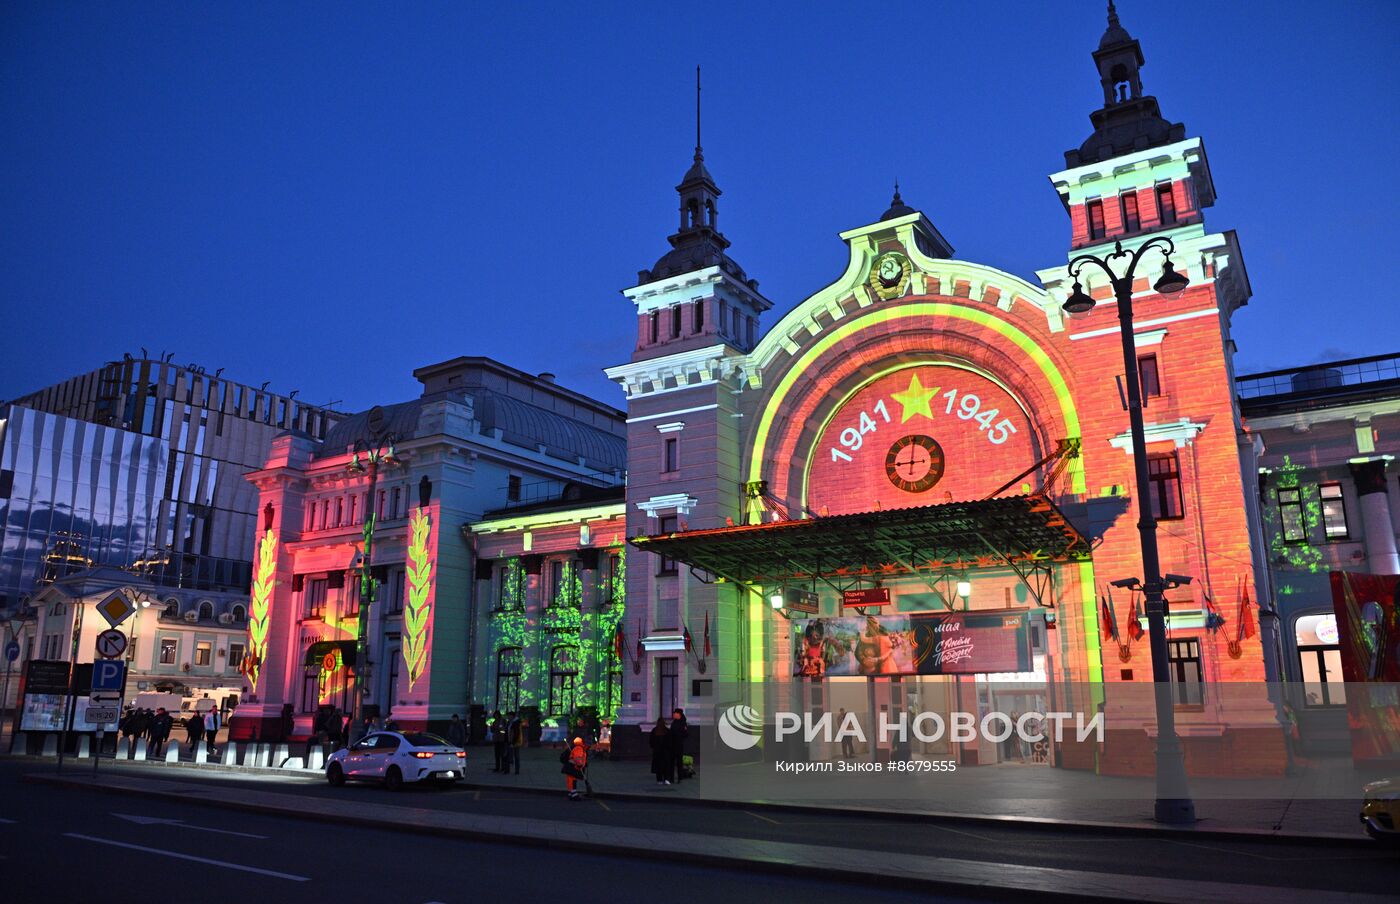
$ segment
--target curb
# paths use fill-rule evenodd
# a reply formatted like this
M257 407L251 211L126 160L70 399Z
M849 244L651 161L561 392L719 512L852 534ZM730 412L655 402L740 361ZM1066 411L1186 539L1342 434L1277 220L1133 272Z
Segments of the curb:
M590 795L596 799L664 804L673 803L731 810L757 810L776 813L811 815L837 814L855 817L875 817L892 822L1051 829L1068 833L1099 834L1107 832L1145 837L1182 838L1187 837L1226 841L1260 842L1272 840L1340 847L1374 847L1375 842L1358 830L1356 836L1331 833L1303 833L1244 828L1213 827L1207 825L1185 826L1074 820L1045 817L895 810L879 811L850 806L658 796L636 792L603 790ZM273 775L315 777L321 773L308 770L265 767L227 766L211 763L196 767L193 763L144 763L156 767L260 776ZM532 786L504 786L488 782L464 780L457 786L468 789L550 796L558 796L559 790ZM24 756L27 761L46 762L44 757Z

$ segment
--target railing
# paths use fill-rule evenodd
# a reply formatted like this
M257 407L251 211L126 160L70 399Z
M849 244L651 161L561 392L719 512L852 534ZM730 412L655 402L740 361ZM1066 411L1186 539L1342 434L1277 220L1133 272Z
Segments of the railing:
M1237 377L1237 393L1242 400L1261 399L1276 396L1337 393L1355 387L1391 382L1400 382L1400 353L1339 361Z

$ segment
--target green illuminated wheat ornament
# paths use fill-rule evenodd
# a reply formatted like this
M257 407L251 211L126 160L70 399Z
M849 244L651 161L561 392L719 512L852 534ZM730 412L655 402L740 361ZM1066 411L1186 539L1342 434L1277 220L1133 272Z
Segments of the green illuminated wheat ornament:
M408 598L404 613L402 653L408 668L410 690L427 667L427 635L430 614L431 566L428 550L430 526L427 510L419 507L410 516L410 540L407 556L406 580L408 587Z
M251 617L249 623L249 655L244 669L255 692L257 687L261 664L266 658L269 623L269 610L274 582L277 539L275 531L269 529L259 545L258 560L251 592Z

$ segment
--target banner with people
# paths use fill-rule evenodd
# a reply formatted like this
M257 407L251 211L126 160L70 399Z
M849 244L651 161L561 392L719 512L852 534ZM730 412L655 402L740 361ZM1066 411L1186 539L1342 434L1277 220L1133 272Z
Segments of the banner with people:
M933 675L1030 672L1033 667L1027 610L1002 610L991 612L916 613L873 616L850 616L793 620L795 674L802 677Z
M1400 604L1400 576L1331 571L1330 576L1337 625L1354 761L1394 760L1400 757Z

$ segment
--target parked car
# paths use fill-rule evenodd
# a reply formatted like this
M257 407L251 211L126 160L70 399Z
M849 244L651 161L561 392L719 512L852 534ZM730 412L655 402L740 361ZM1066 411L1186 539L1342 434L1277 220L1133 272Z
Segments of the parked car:
M331 754L326 766L327 781L333 786L341 786L347 781L380 781L390 790L400 790L405 783L428 781L455 783L464 777L465 751L438 736L424 732L381 731L370 734L348 748L342 748Z
M1376 839L1400 843L1400 779L1387 779L1366 784L1363 789L1364 795L1360 818L1368 835Z

